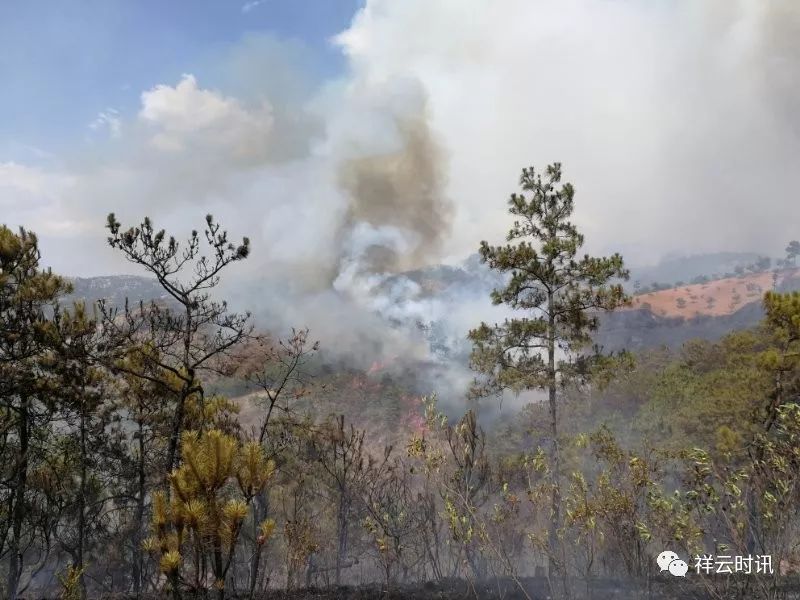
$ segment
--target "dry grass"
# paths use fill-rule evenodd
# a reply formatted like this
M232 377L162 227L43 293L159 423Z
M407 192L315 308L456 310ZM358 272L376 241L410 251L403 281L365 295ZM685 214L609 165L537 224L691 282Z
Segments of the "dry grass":
M637 295L633 300L632 309L649 307L653 314L664 317L674 317L691 318L699 316L723 316L732 314L748 304L761 301L765 292L774 288L773 272L763 272L748 275L711 281L707 283L686 285L675 288Z

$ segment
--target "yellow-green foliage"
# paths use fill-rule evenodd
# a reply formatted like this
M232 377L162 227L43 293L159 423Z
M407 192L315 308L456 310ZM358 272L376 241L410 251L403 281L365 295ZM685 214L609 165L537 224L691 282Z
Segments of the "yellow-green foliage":
M85 567L80 569L70 564L63 575L59 575L59 579L62 589L60 596L60 600L81 600L82 596L82 592L80 584L81 577L85 570Z
M208 578L205 565L209 564L215 587L222 588L242 525L249 512L249 504L253 497L264 489L274 473L274 464L267 459L262 448L255 442L244 443L216 429L201 433L187 432L182 439L182 464L170 475L171 489L170 500L162 491L154 495L153 510L154 537L146 541L146 548L160 555L160 566L172 586L193 580L193 586L203 586ZM260 524L259 543L264 544L274 531L274 522L268 520Z
M310 520L306 518L302 518L294 521L288 519L284 525L284 533L287 549L287 554L286 558L288 586L293 587L300 568L305 563L309 556L318 550L319 545L315 540L315 529Z

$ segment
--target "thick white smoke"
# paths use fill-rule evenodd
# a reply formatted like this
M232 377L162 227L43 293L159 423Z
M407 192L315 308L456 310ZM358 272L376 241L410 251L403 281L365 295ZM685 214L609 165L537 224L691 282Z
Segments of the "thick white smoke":
M170 230L189 231L210 211L234 234L252 237L254 256L236 269L224 292L238 305L254 309L268 326L308 325L325 344L369 361L379 356L430 357L428 339L412 324L438 322L449 338L462 340L466 330L484 318L497 317L485 299L457 286L438 296L405 272L442 261L456 263L475 251L481 238L500 242L509 225L504 205L522 167L560 160L577 190L575 218L593 253L623 252L629 263L649 263L669 252L749 250L777 256L787 240L797 238L800 136L800 4L794 0L677 0L673 2L586 0L370 0L335 42L348 59L348 70L338 79L313 86L303 76L303 54L295 45L251 35L215 65L218 85L190 75L143 90L137 114L113 114L113 135L90 150L63 159L61 169L0 166L0 185L6 192L6 220L42 230L45 258L58 270L78 275L114 272L124 267L104 244L103 216L113 209L126 224L148 214Z

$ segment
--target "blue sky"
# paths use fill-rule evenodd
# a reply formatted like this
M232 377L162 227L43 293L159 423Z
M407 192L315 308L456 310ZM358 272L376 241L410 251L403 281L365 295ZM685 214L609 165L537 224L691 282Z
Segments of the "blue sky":
M321 80L338 73L345 66L341 55L328 38L346 28L363 1L357 0L230 0L6 0L0 3L0 115L0 161L38 162L47 156L42 153L63 154L86 137L88 124L101 112L110 108L129 115L139 107L141 92L160 83L178 81L183 73L192 73L209 85L226 83L217 65L249 36L268 36L304 52L304 74Z
M106 248L102 217L111 209L129 222L147 213L168 227L209 211L252 238L264 260L310 256L309 273L323 255L337 260L342 228L348 228L352 190L341 187L353 171L385 180L383 190L397 190L417 176L408 168L422 165L440 187L433 196L454 209L440 249L426 261L459 260L475 251L476 240L502 237L508 225L503 205L523 166L561 161L581 196L575 216L596 254L617 251L651 263L667 252L745 249L776 255L797 235L800 138L800 36L800 3L795 0L674 0L670 2L574 0L368 0L289 0L0 0L0 222L34 228L50 265L66 273L115 272L120 268ZM404 214L413 191L397 194L382 215ZM358 200L356 213L368 209L379 195L373 192ZM416 152L436 148L437 164ZM299 231L284 225L302 221ZM105 112L106 122L90 127ZM329 40L342 31L336 47Z

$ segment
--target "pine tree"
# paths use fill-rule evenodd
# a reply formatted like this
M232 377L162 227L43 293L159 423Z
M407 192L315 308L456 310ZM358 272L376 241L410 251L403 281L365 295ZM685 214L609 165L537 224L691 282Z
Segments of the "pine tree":
M7 595L13 599L17 595L24 562L24 537L32 535L32 528L23 529L29 502L29 478L32 464L37 455L35 445L47 436L42 431L48 428L54 412L53 407L39 377L41 358L48 345L43 330L59 296L69 291L70 286L64 279L40 268L40 254L36 235L21 228L17 235L4 225L0 229L0 407L3 423L3 446L8 456L15 459L3 465L3 503L6 507L8 522L4 524L4 530L11 532L8 548L3 548L8 558Z
M216 429L211 429L199 435L195 432L185 432L182 442L182 464L170 474L172 493L169 499L161 490L155 494L153 516L154 536L146 541L146 547L159 555L161 570L167 577L173 598L181 598L181 590L186 587L197 590L206 590L206 580L210 574L218 600L224 600L227 575L233 561L238 538L249 511L248 506L253 497L264 489L274 474L274 464L267 459L261 446L257 442L241 443L235 438ZM272 534L275 525L271 519L260 523L260 544L264 544Z
M53 481L58 483L47 494L50 505L58 507L59 521L54 529L60 548L72 557L72 573L76 574L81 597L87 596L84 576L87 566L86 557L94 545L108 533L104 529L107 511L113 508L109 499L117 494L124 455L120 419L110 398L110 376L98 359L105 350L106 340L94 316L89 316L84 303L77 303L68 311L57 306L52 319L43 327L50 349L42 359L43 379L48 382L60 421L70 426L70 431L53 437L61 440L63 464L68 470L65 476L54 473Z
M558 188L562 175L560 163L547 166L544 178L532 168L523 169L520 182L523 193L511 195L508 211L516 218L507 236L508 245L494 246L483 240L480 249L481 258L490 268L510 276L505 287L494 290L491 296L494 304L504 304L525 315L492 325L483 323L468 334L473 346L470 365L478 373L471 393L476 397L505 391L547 390L550 418L550 442L553 465L552 519L549 531L550 558L557 548L557 532L560 525L560 470L557 390L583 375L588 361L582 353L591 342L591 332L597 328L599 310L612 310L629 302L621 284L614 280L626 280L629 275L619 254L601 258L578 255L585 238L569 220L574 208L574 187L567 182ZM551 561L551 568L558 568L558 560Z
M770 291L765 294L764 305L766 315L764 324L772 339L772 346L764 352L761 358L761 366L772 374L774 385L763 419L767 432L772 428L783 405L800 401L800 292L782 294Z
M205 369L220 368L220 360L233 348L248 337L252 331L248 313L238 314L230 312L226 302L214 300L210 292L219 284L222 271L230 264L247 258L250 250L249 240L245 237L239 245L233 244L211 215L207 215L204 233L205 251L198 232L193 230L184 247L173 237L167 238L164 230L156 231L148 217L139 226L123 230L113 213L108 215L109 244L122 252L127 260L143 268L153 275L169 297L167 306L152 302L148 307L141 303L138 311L126 305L122 320L115 310L103 304L104 326L116 335L121 349L151 347L156 351L143 353L141 359L151 371L168 374L180 384L162 380L145 371L129 373L159 384L164 391L174 393L174 408L166 456L165 477L180 463L180 437L185 428L187 401L193 397L203 400L203 387L199 372ZM116 363L116 368L123 371L126 366Z

